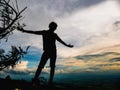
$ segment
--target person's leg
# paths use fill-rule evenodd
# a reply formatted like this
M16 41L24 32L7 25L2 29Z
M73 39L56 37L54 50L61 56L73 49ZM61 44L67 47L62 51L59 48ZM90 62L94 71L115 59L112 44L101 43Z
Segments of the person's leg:
M34 78L34 80L37 80L41 72L44 67L44 66L46 63L49 57L49 55L45 52L44 52L41 58L41 60L36 71Z
M55 71L55 67L51 67L50 74L50 78L48 83L51 84L53 83L53 79Z
M56 57L56 51L55 54L54 52L50 58L50 75L49 82L47 83L52 84L53 82L53 81L55 70Z

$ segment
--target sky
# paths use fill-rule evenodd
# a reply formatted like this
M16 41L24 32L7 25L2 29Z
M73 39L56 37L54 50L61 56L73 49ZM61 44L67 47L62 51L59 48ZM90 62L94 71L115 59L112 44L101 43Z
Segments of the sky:
M120 69L120 35L120 1L118 0L20 0L18 1L20 10L26 6L27 6L27 8L22 14L24 17L24 19L20 21L24 23L27 25L24 29L36 31L41 30L47 30L48 26L51 21L55 21L58 25L58 27L56 31L55 31L61 39L67 43L73 44L74 46L73 48L69 48L65 46L58 42L56 42L57 46L57 57L56 68L55 72L56 78L61 77L62 79L64 74L71 75L77 75L81 73L85 73L94 72L92 73L101 72L101 73L108 72L114 72L118 73ZM9 50L11 46L12 45L24 47L31 45L31 46L28 51L29 51L27 55L23 58L21 63L17 64L16 68L8 70L4 70L0 72L1 73L1 77L3 77L9 74L12 76L17 77L22 76L19 78L29 78L33 77L34 74L40 59L43 52L42 47L42 36L24 33L21 32L16 30L13 35L9 36L8 42L4 42L4 39L1 43L1 48L6 48L4 49ZM49 70L49 61L48 61L43 71L42 76L47 76L48 78Z

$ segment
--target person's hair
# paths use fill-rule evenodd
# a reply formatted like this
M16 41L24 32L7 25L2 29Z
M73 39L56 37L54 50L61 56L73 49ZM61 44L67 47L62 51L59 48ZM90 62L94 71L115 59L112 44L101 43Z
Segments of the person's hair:
M57 27L57 24L55 22L51 22L49 25L49 28Z

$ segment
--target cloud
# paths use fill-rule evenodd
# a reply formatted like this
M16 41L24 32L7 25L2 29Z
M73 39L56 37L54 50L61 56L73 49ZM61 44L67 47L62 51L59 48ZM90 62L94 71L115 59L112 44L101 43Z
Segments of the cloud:
M29 7L28 8L23 14L25 15L25 18L21 21L24 22L28 25L24 28L26 29L33 30L39 30L48 29L48 26L49 22L54 21L56 21L58 24L58 29L56 32L65 42L69 43L74 44L74 49L69 49L65 47L64 47L58 43L58 56L63 57L75 56L75 54L77 54L83 51L83 49L88 50L86 49L91 48L91 46L96 47L94 46L102 47L103 45L106 46L113 44L118 43L119 38L117 34L116 36L116 33L118 34L119 32L112 34L110 34L114 32L111 32L111 27L108 26L110 26L118 19L119 15L119 9L117 5L116 6L116 1L96 0L90 0L92 1L86 0L67 0L63 1L59 0L53 0L49 1L47 0L43 1L39 0L33 1L31 0L27 1L23 0L18 2L20 2L21 9L25 4ZM42 49L42 37L38 35L36 35L28 34L17 31L15 31L13 36L11 36L10 40L9 38L8 45L14 44L17 45L31 45L36 47ZM73 12L66 14L62 12L64 12ZM62 14L64 15L59 15ZM23 3L24 1L24 5ZM53 3L54 1L54 5Z
M62 60L57 62L57 66L55 67L58 67L56 73L70 73L75 72L73 73L86 72L96 72L111 71L119 71L120 69L119 64L120 66L120 57L119 59L120 54L119 49L120 45L116 46L108 47L101 49L95 51L97 52L93 51L95 52L89 52L87 55L86 53L81 55L75 56L77 57L65 58ZM110 51L112 52L109 52Z
M54 13L55 11L57 15L58 13L62 15L67 12L67 13L70 12L74 12L76 10L86 8L100 3L104 1L105 0L90 0L92 1L86 0L63 0L65 1L57 0L58 1L54 0L43 0L45 1L41 0L37 0L35 1L29 0L29 2L27 2L24 0L21 1L25 2L29 7L33 6L31 7L35 7L34 8L39 6L40 7L46 11L50 12L49 11L49 10Z
M74 45L74 48L68 49L70 48L64 47L61 44L57 43L58 48L58 59L56 67L56 73L64 73L75 72L90 71L111 70L118 70L120 69L119 64L119 50L120 50L118 46L117 47L114 45L119 45L120 35L119 27L116 26L115 23L116 22L119 21L120 13L118 5L117 5L115 0L34 0L28 0L30 1L23 0L18 1L20 2L21 8L27 5L28 9L23 13L26 17L20 22L24 22L28 25L24 28L26 29L33 30L39 30L48 29L48 24L52 21L56 21L58 24L58 29L56 32L65 42L70 43ZM33 74L37 68L35 63L39 61L40 60L37 61L39 54L41 55L42 51L42 37L37 35L33 35L17 31L16 30L12 36L11 36L6 44L4 43L0 44L3 45L0 47L8 48L8 46L13 45L19 45L23 46L32 45L33 48L30 49L29 54L25 59L29 59L29 56L36 57L36 58L35 62L31 60L22 62L22 63L17 65L21 68L16 68L14 72L23 74L21 73ZM49 73L49 68L45 67L44 72ZM29 69L28 67L33 67L33 69ZM112 59L115 62L111 62ZM103 54L104 51L108 51L104 53ZM115 46L113 47L110 46Z
M108 56L113 55L120 55L120 53L112 52L103 52L105 53L96 54L84 55L74 57L79 60L88 60L94 58L99 58Z
M30 69L31 68L27 68L28 62L29 61L22 61L22 62L16 65L16 67L7 69L4 69L1 74L1 77L4 78L8 75L11 75L9 76L13 79L28 79L32 78L35 71L34 68Z
M25 71L27 69L28 61L21 61L21 63L19 63L15 66L14 70L19 71Z
M116 57L118 58L113 58L109 61L115 62L119 62L120 61L120 57Z
M119 44L119 40L120 38L118 34L120 33L119 30L117 32L113 30L115 29L113 23L118 19L120 15L119 8L116 4L116 1L108 1L108 0L104 2L97 5L92 6L83 10L79 10L69 15L63 16L65 17L57 18L57 21L59 25L58 30L56 31L63 39L64 40L70 43L74 44L74 46L75 46L73 51L65 48L62 48L60 51L65 53L61 56L65 56L67 53L71 54L68 56L72 56L73 55L68 52L73 52L76 54L78 50L79 52L77 53L84 53L83 50L83 48L85 52L86 51L91 48L94 47L98 48L111 46L117 44ZM112 12L111 11L111 10L115 12L114 13ZM113 5L112 6L112 7L109 6ZM91 50L93 50L92 48ZM62 50L63 49L63 51Z
M65 14L66 13L71 13L79 9L87 8L87 7L98 4L103 1L105 0L90 0L92 1L86 0L67 0L63 1L59 0L55 1L57 0L50 0L52 1L46 0L44 2L43 0L43 5L46 5L48 7L46 8L52 10L57 11L56 14L61 16Z

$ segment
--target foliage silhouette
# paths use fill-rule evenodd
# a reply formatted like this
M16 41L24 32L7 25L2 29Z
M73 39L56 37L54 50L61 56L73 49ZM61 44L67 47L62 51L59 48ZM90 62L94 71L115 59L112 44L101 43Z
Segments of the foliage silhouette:
M26 54L27 54L28 49L30 46L27 47L25 51L20 47L13 46L10 48L12 48L11 52L10 50L8 54L4 54L5 52L2 48L0 51L0 70L3 70L5 68L9 68L10 66L14 67L16 64L17 63L18 63L21 58Z
M20 26L20 24L19 21L24 17L20 14L28 7L26 7L21 10L19 10L17 0L13 0L15 1L13 3L12 0L0 0L0 39L4 39L3 38L7 40L9 35L11 35L16 28L16 27ZM21 26L24 27L25 25L26 24L22 24Z
M22 24L19 23L22 18L23 20L23 16L21 15L25 9L28 7L24 7L21 11L20 9L19 11L18 2L17 0L0 0L0 40L5 39L6 39L6 43L7 42L9 35L13 34L13 31L17 29L15 28L19 26L22 27L27 26L24 23ZM11 66L13 67L23 55L27 53L27 49L28 49L27 47L26 51L22 51L24 50L20 47L17 48L16 46L12 46L11 45L12 49L8 54L5 54L5 50L3 49L0 50L0 70L2 70L7 67Z

